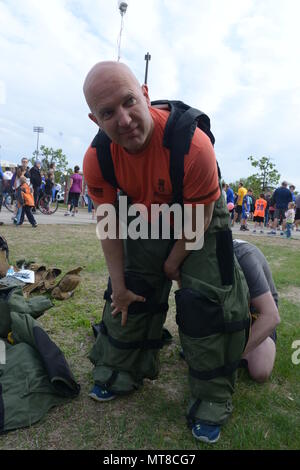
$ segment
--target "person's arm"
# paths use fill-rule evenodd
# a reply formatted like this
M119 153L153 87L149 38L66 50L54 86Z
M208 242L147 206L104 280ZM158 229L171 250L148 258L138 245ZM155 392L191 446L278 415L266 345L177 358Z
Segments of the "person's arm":
M251 303L253 306L259 313L258 317L251 328L250 336L247 345L243 354L243 359L249 352L253 350L260 344L272 333L275 328L280 322L280 318L278 310L276 304L270 291L269 291L255 298L251 299Z
M126 288L124 274L124 260L123 239L107 239L101 240L101 243L107 266L111 280L112 286L112 306L114 309L111 314L115 316L121 313L122 315L121 325L125 326L127 320L128 310L130 304L137 301L141 302L145 302L145 298L134 293ZM99 223L106 216L97 216L97 223ZM98 206L94 201L95 210L97 210ZM117 227L117 237L119 232L119 227Z
M183 235L183 238L177 241L164 264L164 271L167 277L171 280L175 280L180 282L180 267L183 262L190 252L190 250L185 250L185 245L187 241L191 243L192 241L186 239ZM213 202L204 206L204 233L208 228L211 222L213 212L215 203ZM194 231L196 226L195 218L196 214L196 209L197 208L193 207L192 215L193 219L192 226Z

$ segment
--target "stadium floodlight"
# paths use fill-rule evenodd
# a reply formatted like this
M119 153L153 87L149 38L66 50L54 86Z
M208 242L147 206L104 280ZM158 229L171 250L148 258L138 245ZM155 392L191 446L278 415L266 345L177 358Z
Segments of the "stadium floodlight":
M39 146L39 134L44 132L44 128L39 126L35 126L33 129L33 132L37 133L37 143L36 158L38 158L39 152L38 148Z

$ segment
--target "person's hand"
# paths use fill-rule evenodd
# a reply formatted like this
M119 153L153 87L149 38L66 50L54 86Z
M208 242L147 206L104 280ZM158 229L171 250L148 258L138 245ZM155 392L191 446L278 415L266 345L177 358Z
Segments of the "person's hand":
M125 326L128 314L128 309L131 303L136 302L144 302L147 300L143 297L138 295L127 289L121 292L113 293L111 296L112 301L111 305L114 309L112 312L112 316L114 317L120 313L122 314L121 326Z
M180 282L180 271L178 266L167 260L164 264L164 270L165 274L170 280L174 280L178 282Z

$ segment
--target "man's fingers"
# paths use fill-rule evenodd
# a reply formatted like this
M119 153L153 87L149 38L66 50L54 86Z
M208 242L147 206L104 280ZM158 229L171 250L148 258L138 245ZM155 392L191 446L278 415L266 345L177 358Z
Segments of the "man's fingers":
M146 300L144 297L136 295L135 300L136 301L143 302L147 301Z
M123 310L122 313L122 315L121 326L125 326L127 321L127 310Z

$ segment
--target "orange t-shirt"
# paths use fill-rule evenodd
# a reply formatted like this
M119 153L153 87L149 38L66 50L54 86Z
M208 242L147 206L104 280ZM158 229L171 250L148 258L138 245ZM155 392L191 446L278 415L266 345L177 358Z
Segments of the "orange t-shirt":
M255 209L254 216L263 217L265 216L265 210L267 206L267 201L261 198L259 199L257 199L255 203Z
M120 186L131 199L132 203L142 203L149 211L151 204L171 203L173 194L170 176L170 151L162 145L165 126L169 115L169 111L153 108L149 108L154 122L154 128L151 140L146 148L138 154L130 154L121 146L111 143L111 153L114 165L116 178ZM197 128L193 137L189 152L184 158L184 186L183 191L184 203L197 204L208 204L218 199L220 195L217 167L215 154L209 138L204 132ZM95 203L99 205L105 203L113 204L116 200L117 190L103 179L95 148L89 147L84 157L83 168L84 175L88 188L88 194Z

